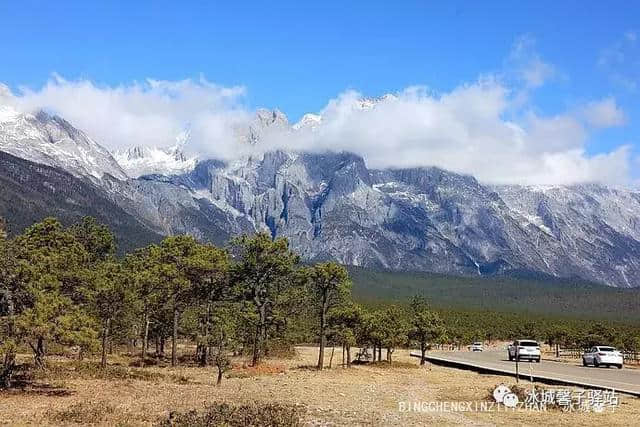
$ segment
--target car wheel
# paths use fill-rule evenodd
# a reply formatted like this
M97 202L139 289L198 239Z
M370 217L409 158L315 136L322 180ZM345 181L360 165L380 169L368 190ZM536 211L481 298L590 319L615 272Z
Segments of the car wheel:
M583 356L582 361L582 363L584 367L587 367L588 365L585 358Z
M593 366L595 367L599 367L600 365L600 364L597 359L594 358L593 361Z
M541 362L541 358L539 356L536 360L536 363L540 363Z
M510 354L508 355L509 361L513 361L513 358Z
M623 365L622 364L618 364L617 367L618 369L622 369L623 367Z

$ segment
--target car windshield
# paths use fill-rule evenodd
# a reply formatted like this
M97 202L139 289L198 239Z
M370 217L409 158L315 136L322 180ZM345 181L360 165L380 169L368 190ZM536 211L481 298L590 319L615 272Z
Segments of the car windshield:
M538 347L538 343L534 341L522 341L518 344L521 346L530 347Z
M612 347L599 347L599 351L606 352L612 352L616 351L616 349Z

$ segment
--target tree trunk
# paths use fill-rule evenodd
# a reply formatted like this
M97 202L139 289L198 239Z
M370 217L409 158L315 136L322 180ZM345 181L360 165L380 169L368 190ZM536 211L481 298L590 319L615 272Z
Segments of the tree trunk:
M0 372L0 388L4 388L7 389L11 387L11 382L15 367L16 353L15 349L9 343L9 346L6 350L4 357L4 362L2 366L2 370ZM15 311L12 296L9 291L4 291L5 300L7 304L5 313L9 316L13 316ZM8 322L6 332L8 337L13 336L13 322Z
M382 354L381 356L382 345L380 344L378 344L378 361L382 362Z
M178 310L174 306L173 321L172 346L171 353L171 366L174 367L177 365L177 346L178 324Z
M345 346L343 343L342 348L342 365L344 368L345 362Z
M109 330L110 328L110 319L106 319L104 325L103 324L102 339L102 346L101 365L102 369L105 369L107 365L107 344L108 336L110 332Z
M205 321L203 324L203 335L205 338L205 342L201 346L200 360L199 361L200 366L206 366L209 361L209 355L212 354L211 349L211 345L207 345L210 343L210 339L209 335L211 319L211 303L207 304L206 317Z
M318 370L322 370L324 366L324 353L326 342L326 330L325 332L326 324L326 320L325 305L323 302L323 306L321 310L320 317L320 343L318 360L317 367Z
M426 348L426 344L425 342L421 342L421 356L420 365L424 365L425 363Z
M0 374L0 388L7 389L11 387L11 383L12 377L15 367L15 361L16 355L14 351L10 349L5 355L1 373Z
M559 357L559 345L557 342L555 346L556 348L556 357Z
M252 362L252 366L257 366L260 362L262 350L263 342L264 338L266 334L266 308L264 304L259 306L259 323L256 329L256 338L254 341L253 355Z
M372 353L372 362L374 362L375 364L377 355L376 352L376 347L375 342L372 347L373 352Z
M351 355L350 357L351 351L351 347L347 345L346 349L347 355L347 367L350 368L351 366Z
M145 309L143 325L144 323L144 334L142 346L142 354L141 367L145 367L147 351L148 351L148 346L149 324L149 318L147 310L146 311Z
M223 358L225 357L225 351L224 340L225 342L224 332L221 332L220 339L218 343L218 347L216 357L216 364L218 368L218 374L216 384L218 387L221 384L223 376L224 367L226 367L226 362ZM223 368L223 363L225 364Z
M392 354L393 350L391 348L387 348L387 360L391 365L392 359Z
M334 355L335 347L336 346L332 346L332 349L330 359L329 368L332 369L332 363Z
M44 368L45 364L44 358L45 354L44 344L44 340L41 336L37 338L37 343L35 349L32 345L32 349L34 349L34 364L35 362L36 367L40 368Z
M223 378L223 371L221 366L218 366L218 372L216 384L218 386L220 386L221 383Z

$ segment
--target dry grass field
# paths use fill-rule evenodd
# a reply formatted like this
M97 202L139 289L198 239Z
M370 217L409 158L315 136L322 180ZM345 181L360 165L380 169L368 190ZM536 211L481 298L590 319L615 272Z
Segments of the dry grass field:
M436 366L419 366L417 360L409 357L408 352L399 350L395 354L396 366L380 365L359 365L349 369L340 368L341 352L336 350L332 369L319 372L310 368L317 356L317 348L299 347L293 359L269 359L258 369L247 368L240 359L219 388L215 386L214 368L186 367L175 368L152 366L144 369L129 367L132 360L124 356L114 356L106 379L93 365L51 358L48 373L39 375L21 389L0 392L0 422L10 425L64 425L83 424L106 425L153 425L168 418L171 411L185 411L204 408L212 403L249 404L276 403L298 407L302 414L302 423L308 425L579 425L593 424L611 426L635 425L640 417L640 399L621 395L621 405L613 412L608 411L600 414L568 413L557 410L542 412L509 411L491 412L403 412L399 410L399 402L466 401L488 401L490 390L500 383L513 384L512 378L479 374Z

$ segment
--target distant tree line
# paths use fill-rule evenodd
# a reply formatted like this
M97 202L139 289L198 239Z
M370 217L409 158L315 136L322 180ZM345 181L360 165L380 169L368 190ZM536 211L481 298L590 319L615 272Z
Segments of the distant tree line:
M48 354L53 346L75 349L76 358L98 353L104 368L114 344L126 346L138 355L142 368L154 357L163 358L168 353L172 367L180 363L178 343L190 343L193 350L190 358L201 365L216 367L218 384L230 366L230 355L247 355L255 366L273 352L290 349L296 343L317 342L319 347L317 369L323 369L325 348L329 345L342 347L345 367L352 365L354 347L372 349L372 361L381 361L383 348L390 363L395 349L410 346L419 348L423 354L434 345L463 345L475 340L510 339L514 337L541 337L552 343L586 346L589 342L614 343L627 348L638 348L638 331L632 328L624 329L624 334L607 325L598 324L586 329L571 323L521 321L509 315L491 312L467 313L432 309L424 298L415 297L405 304L386 304L367 308L353 301L349 276L344 267L332 262L304 265L283 237L274 239L267 233L238 236L222 248L183 235L170 237L121 257L116 257L116 241L110 229L87 216L79 223L66 227L54 218L45 219L13 238L6 237L4 222L0 222L0 386L10 387L16 367L16 354L24 349L31 351L35 368L44 368Z

